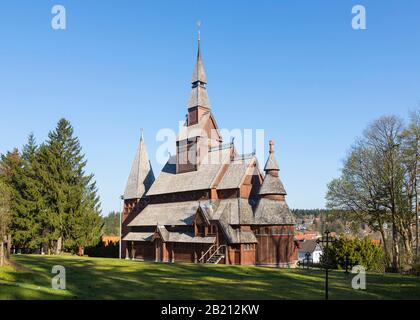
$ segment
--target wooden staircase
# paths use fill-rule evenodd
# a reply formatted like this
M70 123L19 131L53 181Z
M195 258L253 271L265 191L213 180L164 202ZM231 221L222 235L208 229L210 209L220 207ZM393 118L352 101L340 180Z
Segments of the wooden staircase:
M199 262L204 263L218 264L224 257L225 259L225 253L226 245L221 245L217 247L216 245L212 245L207 252L203 254L203 255L199 260Z

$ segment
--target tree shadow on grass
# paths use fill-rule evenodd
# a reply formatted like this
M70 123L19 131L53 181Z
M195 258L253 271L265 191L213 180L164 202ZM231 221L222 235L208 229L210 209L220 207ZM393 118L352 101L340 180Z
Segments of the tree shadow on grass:
M18 276L20 281L26 281L47 288L51 287L51 270L53 265L62 265L66 268L67 286L68 295L60 298L71 299L157 299L161 300L174 299L221 299L225 300L238 299L250 300L273 299L324 299L324 272L320 270L283 269L216 265L172 264L165 264L146 262L138 262L113 259L98 259L71 257L19 256L14 259L38 274L35 278L24 274ZM404 293L414 295L415 290L419 290L419 281L407 280L407 286L404 291L392 294L388 293L388 289L398 287L398 278L384 278L379 275L368 275L368 291L364 292L352 290L349 278L342 272L332 272L330 280L330 299L361 299L400 298ZM18 297L25 297L24 293L20 292ZM28 298L32 299L32 295L28 292Z

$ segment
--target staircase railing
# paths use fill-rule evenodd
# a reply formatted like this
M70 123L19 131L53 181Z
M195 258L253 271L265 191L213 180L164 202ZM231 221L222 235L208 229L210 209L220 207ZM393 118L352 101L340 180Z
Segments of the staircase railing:
M201 263L206 263L213 257L217 254L220 254L225 256L226 252L225 251L226 245L221 245L217 246L216 244L213 244L201 257L198 261Z
M216 244L213 244L201 257L198 261L202 263L207 262L208 259L205 259L206 255L212 252L212 249L213 251L216 247Z
M214 256L217 254L220 254L225 256L225 250L222 251L224 252L221 252L222 247L224 249L226 248L226 245L220 245L210 256L206 261L207 262Z

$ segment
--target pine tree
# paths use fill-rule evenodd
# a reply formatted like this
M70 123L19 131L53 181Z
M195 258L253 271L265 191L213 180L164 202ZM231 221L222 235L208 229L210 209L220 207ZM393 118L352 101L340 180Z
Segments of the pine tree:
M91 239L100 236L100 218L99 201L93 175L85 175L86 161L79 142L78 138L73 136L73 128L67 120L61 119L58 123L56 129L49 133L47 142L39 148L39 174L43 187L44 196L46 203L46 210L42 211L43 236L50 250L54 249L57 254L61 252L64 245L74 251L79 246L89 245Z
M30 134L27 143L23 148L21 159L21 166L15 170L15 180L16 180L14 196L14 212L12 228L14 241L17 246L25 249L32 250L40 247L42 239L41 236L41 226L39 214L45 207L44 200L42 194L42 187L37 175L38 162L37 153L38 148L33 134Z
M7 237L9 233L9 229L11 218L10 198L10 194L9 189L4 181L0 178L0 268L4 265L7 259L7 251L5 247ZM6 244L9 246L11 244Z
M42 207L43 201L40 192L40 185L35 172L37 147L33 133L28 137L28 142L23 148L22 155L16 149L2 157L2 166L4 173L4 180L7 184L10 190L12 198L11 204L12 216L11 230L14 246L26 252L39 248L41 241L40 235L41 231L41 226L39 220L39 213Z

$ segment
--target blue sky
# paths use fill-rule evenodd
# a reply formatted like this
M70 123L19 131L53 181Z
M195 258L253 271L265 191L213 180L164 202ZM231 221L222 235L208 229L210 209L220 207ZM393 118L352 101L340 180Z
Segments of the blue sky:
M323 208L327 182L338 175L343 159L354 140L373 119L385 114L395 114L404 117L420 105L420 1L410 1L291 1L99 1L66 0L58 1L2 0L0 6L0 154L24 144L30 131L42 142L61 117L69 118L88 158L88 170L95 173L102 201L104 214L118 209L142 127L156 176L162 168L153 157L160 144L154 140L160 128L178 129L178 124L184 117L190 92L190 80L196 54L196 21L202 20L202 51L208 79L208 89L215 116L221 128L265 129L265 138L276 140L277 157L281 167L281 176L288 192L288 203L293 208ZM56 4L64 5L67 12L67 30L59 31L51 29L51 7ZM367 30L356 31L351 28L351 8L357 4L365 5L367 12Z

